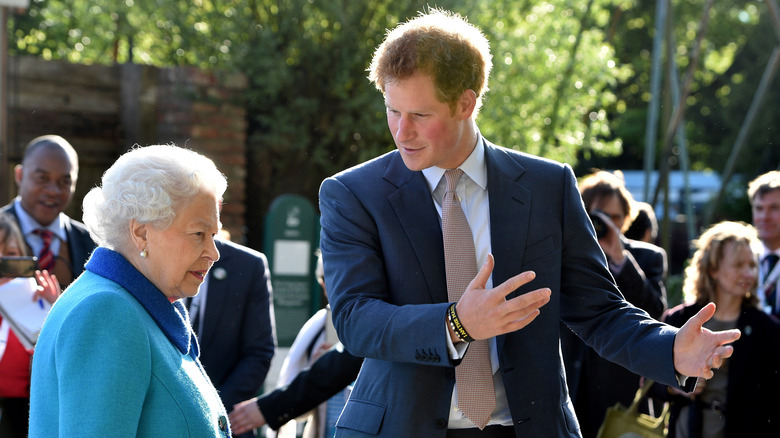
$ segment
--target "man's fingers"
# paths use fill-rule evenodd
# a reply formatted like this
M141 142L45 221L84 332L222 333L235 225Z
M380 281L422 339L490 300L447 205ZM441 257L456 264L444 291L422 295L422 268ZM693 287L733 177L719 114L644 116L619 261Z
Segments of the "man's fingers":
M513 320L522 320L530 314L534 312L538 312L540 308L549 302L551 294L550 288L542 288L521 295L505 302L501 305L509 308L507 315Z
M718 341L720 345L728 344L732 343L737 340L741 337L741 331L737 329L733 329L729 330L721 331L716 333L718 337ZM729 350L728 356L723 356L724 358L731 356L731 352L733 352L733 347L726 346L722 347Z
M510 323L506 324L506 332L516 331L524 328L528 325L540 315L541 311L537 308L525 314L525 316L519 319L512 320Z
M505 297L514 291L518 288L526 284L535 279L536 275L534 271L525 271L507 280L503 283L493 289L498 293L503 297Z

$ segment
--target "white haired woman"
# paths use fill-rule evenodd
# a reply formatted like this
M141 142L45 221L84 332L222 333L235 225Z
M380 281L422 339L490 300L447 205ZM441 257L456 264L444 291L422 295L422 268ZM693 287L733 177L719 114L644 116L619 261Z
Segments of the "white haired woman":
M170 145L135 148L120 157L103 175L102 186L92 189L84 199L84 221L98 246L86 265L86 270L63 294L49 314L40 335L33 362L31 392L30 437L83 436L131 436L230 437L230 431L225 408L198 360L198 344L190 327L188 313L179 298L195 296L209 269L220 256L213 241L220 229L219 205L228 183L211 160L190 150Z

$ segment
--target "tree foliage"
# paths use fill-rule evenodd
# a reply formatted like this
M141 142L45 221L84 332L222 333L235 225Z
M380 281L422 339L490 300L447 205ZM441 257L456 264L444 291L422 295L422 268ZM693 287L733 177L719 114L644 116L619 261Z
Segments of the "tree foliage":
M631 66L617 64L613 48L605 43L604 28L611 1L590 1L490 2L491 8L476 8L476 20L491 38L495 66L489 95L479 120L480 127L487 136L500 144L576 165L578 151L589 150L605 155L614 155L620 152L621 141L613 136L607 122L607 108L614 104L615 96L611 89L628 76Z
M382 98L365 77L373 50L389 28L429 6L427 1L267 0L32 0L29 10L15 15L9 26L10 52L83 63L135 62L161 66L192 65L209 69L245 72L251 85L246 97L249 120L249 194L262 194L249 212L250 231L263 228L260 222L271 199L284 192L298 192L315 201L319 182L326 176L394 148L386 126ZM495 64L487 96L477 122L484 134L496 143L571 163L577 169L596 167L642 168L656 2L632 0L495 0L487 1L443 0L434 5L461 13L485 32L491 42ZM685 126L693 168L720 170L738 131L773 44L771 21L761 0L721 0L713 3L700 64L686 105ZM779 148L773 148L779 87L772 87L739 170L744 172L777 165ZM689 61L705 0L671 3L670 49L682 78ZM666 98L663 111L668 118L671 101Z
M656 166L666 159L673 168L679 167L680 145L676 145L669 156L662 156L663 135L674 103L669 81L669 60L673 60L679 81L683 80L693 55L697 34L705 31L700 61L691 82L691 91L685 102L684 129L691 167L696 170L710 169L722 172L755 94L773 48L778 46L777 30L772 27L772 15L764 1L723 0L714 2L706 17L706 28L701 28L706 1L686 2L671 2L662 52L664 82L662 93ZM609 121L616 137L622 139L624 147L619 158L611 160L581 158L583 166L606 162L605 167L641 167L643 162L647 110L651 98L650 85L653 38L656 32L656 1L645 1L630 5L620 4L614 9L607 40L615 49L619 62L632 66L632 76L612 89L617 96L617 103L609 112ZM753 128L749 131L748 142L738 159L736 170L749 178L759 173L776 168L780 162L780 148L776 147L776 122L780 117L780 88L775 77Z

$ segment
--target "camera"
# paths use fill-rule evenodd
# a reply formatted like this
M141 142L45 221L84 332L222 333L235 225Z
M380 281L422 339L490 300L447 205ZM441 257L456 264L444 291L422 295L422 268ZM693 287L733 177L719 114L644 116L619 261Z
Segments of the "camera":
M589 213L589 216L594 227L596 233L597 239L601 239L605 237L609 231L608 226L601 217L593 213Z

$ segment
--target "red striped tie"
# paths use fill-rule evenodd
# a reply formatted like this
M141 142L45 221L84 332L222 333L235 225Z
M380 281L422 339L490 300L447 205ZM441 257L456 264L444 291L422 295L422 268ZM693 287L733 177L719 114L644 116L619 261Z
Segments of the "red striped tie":
M52 272L55 264L55 258L51 248L53 233L47 229L37 229L33 232L40 236L43 242L43 247L38 257L38 264L40 269Z

